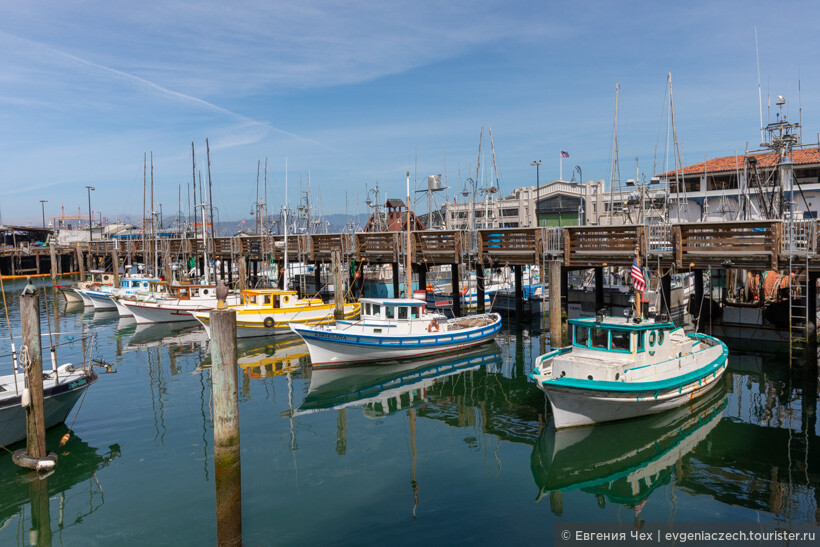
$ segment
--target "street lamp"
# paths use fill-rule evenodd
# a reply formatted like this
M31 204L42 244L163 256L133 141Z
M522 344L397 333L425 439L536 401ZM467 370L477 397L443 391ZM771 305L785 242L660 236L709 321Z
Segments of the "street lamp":
M43 228L47 227L46 226L45 221L44 208L44 204L49 200L40 200L41 203L42 215Z
M536 225L540 224L539 223L538 216L538 202L540 195L540 166L543 162L540 160L534 160L530 165L536 167L537 181L537 189L535 203L535 207Z
M89 231L90 241L93 241L93 236L92 227L93 221L92 217L91 204L90 192L96 189L92 186L86 186L88 193L89 218Z

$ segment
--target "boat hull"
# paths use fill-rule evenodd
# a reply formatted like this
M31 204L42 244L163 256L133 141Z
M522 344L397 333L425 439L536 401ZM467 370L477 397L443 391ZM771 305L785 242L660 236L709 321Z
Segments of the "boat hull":
M89 299L95 310L114 310L116 307L109 293L108 293L86 289L81 292L85 297Z
M492 323L484 326L453 331L418 335L400 335L396 336L364 334L349 334L343 330L325 330L318 328L292 325L291 330L302 337L308 347L314 369L331 368L366 362L399 360L455 351L478 345L493 339L501 327L501 317L495 314L496 318Z
M84 302L80 294L76 292L74 288L66 286L58 286L59 291L64 297L67 303L77 303Z
M313 309L309 307L287 311L280 309L275 312L266 311L257 313L253 312L237 311L236 324L236 330L237 338L248 338L268 336L272 335L291 334L290 323L315 326L329 324L334 322L335 306L322 306ZM210 338L209 315L205 313L198 313L193 316L206 330ZM359 306L352 304L344 304L345 319L351 319L359 313ZM265 322L269 317L272 321L267 322L272 326L266 327Z
M68 378L56 387L47 387L44 392L44 407L45 425L47 429L63 423L85 389L97 380L97 375L92 372L87 375L78 375L76 379ZM26 413L20 402L20 396L4 399L0 405L0 446L8 446L26 439Z

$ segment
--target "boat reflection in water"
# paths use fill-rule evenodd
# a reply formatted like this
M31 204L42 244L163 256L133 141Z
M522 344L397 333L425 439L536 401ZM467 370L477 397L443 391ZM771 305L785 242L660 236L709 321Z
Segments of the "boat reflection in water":
M189 324L157 323L156 324L136 325L134 331L124 351L141 350L152 347L160 347L193 343L207 343L207 336L201 327Z
M397 411L415 407L426 401L426 389L443 378L469 370L475 370L485 366L500 368L502 364L501 352L495 341L457 355L451 354L443 357L411 360L388 364L373 364L344 368L313 370L307 395L295 414L304 414L322 410L339 409L351 406L363 406L365 416L377 418L385 416Z
M52 532L58 532L75 525L82 525L88 516L100 508L104 502L103 490L96 473L121 456L119 444L114 444L103 450L89 446L74 434L65 446L59 450L59 465L51 473L38 475L15 465L10 457L0 458L0 475L6 478L0 498L0 529L10 526L17 526L19 535L25 533L27 537L19 537L18 544L50 545ZM63 425L46 432L46 446L56 446L63 435L70 430ZM15 517L21 520L19 524L13 524Z
M544 430L535 445L531 458L532 473L539 488L537 501L550 492L580 490L596 495L600 506L607 500L634 508L637 519L644 503L655 489L669 481L676 465L683 456L689 453L710 434L720 421L727 403L725 382L721 382L712 392L690 404L660 414L619 422L559 430L549 427Z
M260 343L260 338L237 339L237 362L243 375L250 378L258 379L289 374L309 368L309 355L308 348L298 336L292 335L276 335L267 339L264 343ZM211 357L209 351L202 360L198 368L207 368L211 366Z

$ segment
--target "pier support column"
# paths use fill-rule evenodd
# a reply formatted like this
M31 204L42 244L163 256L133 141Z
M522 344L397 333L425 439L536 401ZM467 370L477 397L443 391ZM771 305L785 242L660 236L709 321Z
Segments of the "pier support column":
M225 261L227 262L227 273L228 285L233 288L233 259L228 257Z
M557 348L565 346L562 333L561 300L562 296L561 285L561 271L562 263L556 260L548 261L549 275L549 305L550 327L550 345Z
M562 312L568 313L568 304L569 286L568 275L569 271L562 262L561 265L561 300Z
M595 309L593 310L596 314L600 309L604 307L604 276L603 267L595 267L594 272L595 294Z
M662 300L660 308L656 313L666 313L668 320L671 320L671 273L668 272L661 277L661 294Z
M247 289L247 270L246 257L242 255L239 259L238 274L238 286L241 291Z
M477 313L485 313L485 287L484 268L483 264L480 263L476 265L476 283Z
M82 248L78 246L76 250L78 269L81 279L81 281L84 281L85 275L85 265L83 253Z
M111 256L112 266L114 287L119 287L120 280L119 279L119 259L117 250L113 250L110 252Z
M419 265L417 269L418 273L418 277L419 289L417 290L424 290L426 293L427 279L427 264L426 262Z
M217 544L223 546L242 545L241 491L241 469L236 348L236 310L212 310L210 314L211 352L212 361L211 372L213 399L214 433L214 451L217 531Z
M399 263L394 261L391 265L392 270L393 292L393 298L400 298L399 268Z
M341 251L335 249L332 253L332 267L334 275L334 297L335 309L334 313L335 319L344 319L344 284L342 270L342 262Z
M461 317L461 303L459 281L460 281L459 264L451 264L451 271L452 305L453 312L455 317Z
M53 244L49 244L50 260L50 273L52 285L56 285L56 279L59 272L57 257L55 248Z
M317 260L314 264L314 287L315 285L314 293L321 295L321 263ZM332 251L332 256L335 257L335 252L337 251ZM334 273L335 271L335 265L334 267Z
M515 288L514 286L515 309L516 318L520 323L523 318L523 271L521 265L514 265L514 280Z
M35 254L35 264L36 272L37 274L41 274L40 254L39 251Z

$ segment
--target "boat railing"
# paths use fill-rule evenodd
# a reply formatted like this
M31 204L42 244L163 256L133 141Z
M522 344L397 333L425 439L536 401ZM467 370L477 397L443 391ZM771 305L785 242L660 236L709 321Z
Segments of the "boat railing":
M781 241L781 253L787 256L813 257L817 251L817 221L814 219L800 219L798 220L788 220L784 222L783 231L783 237Z

